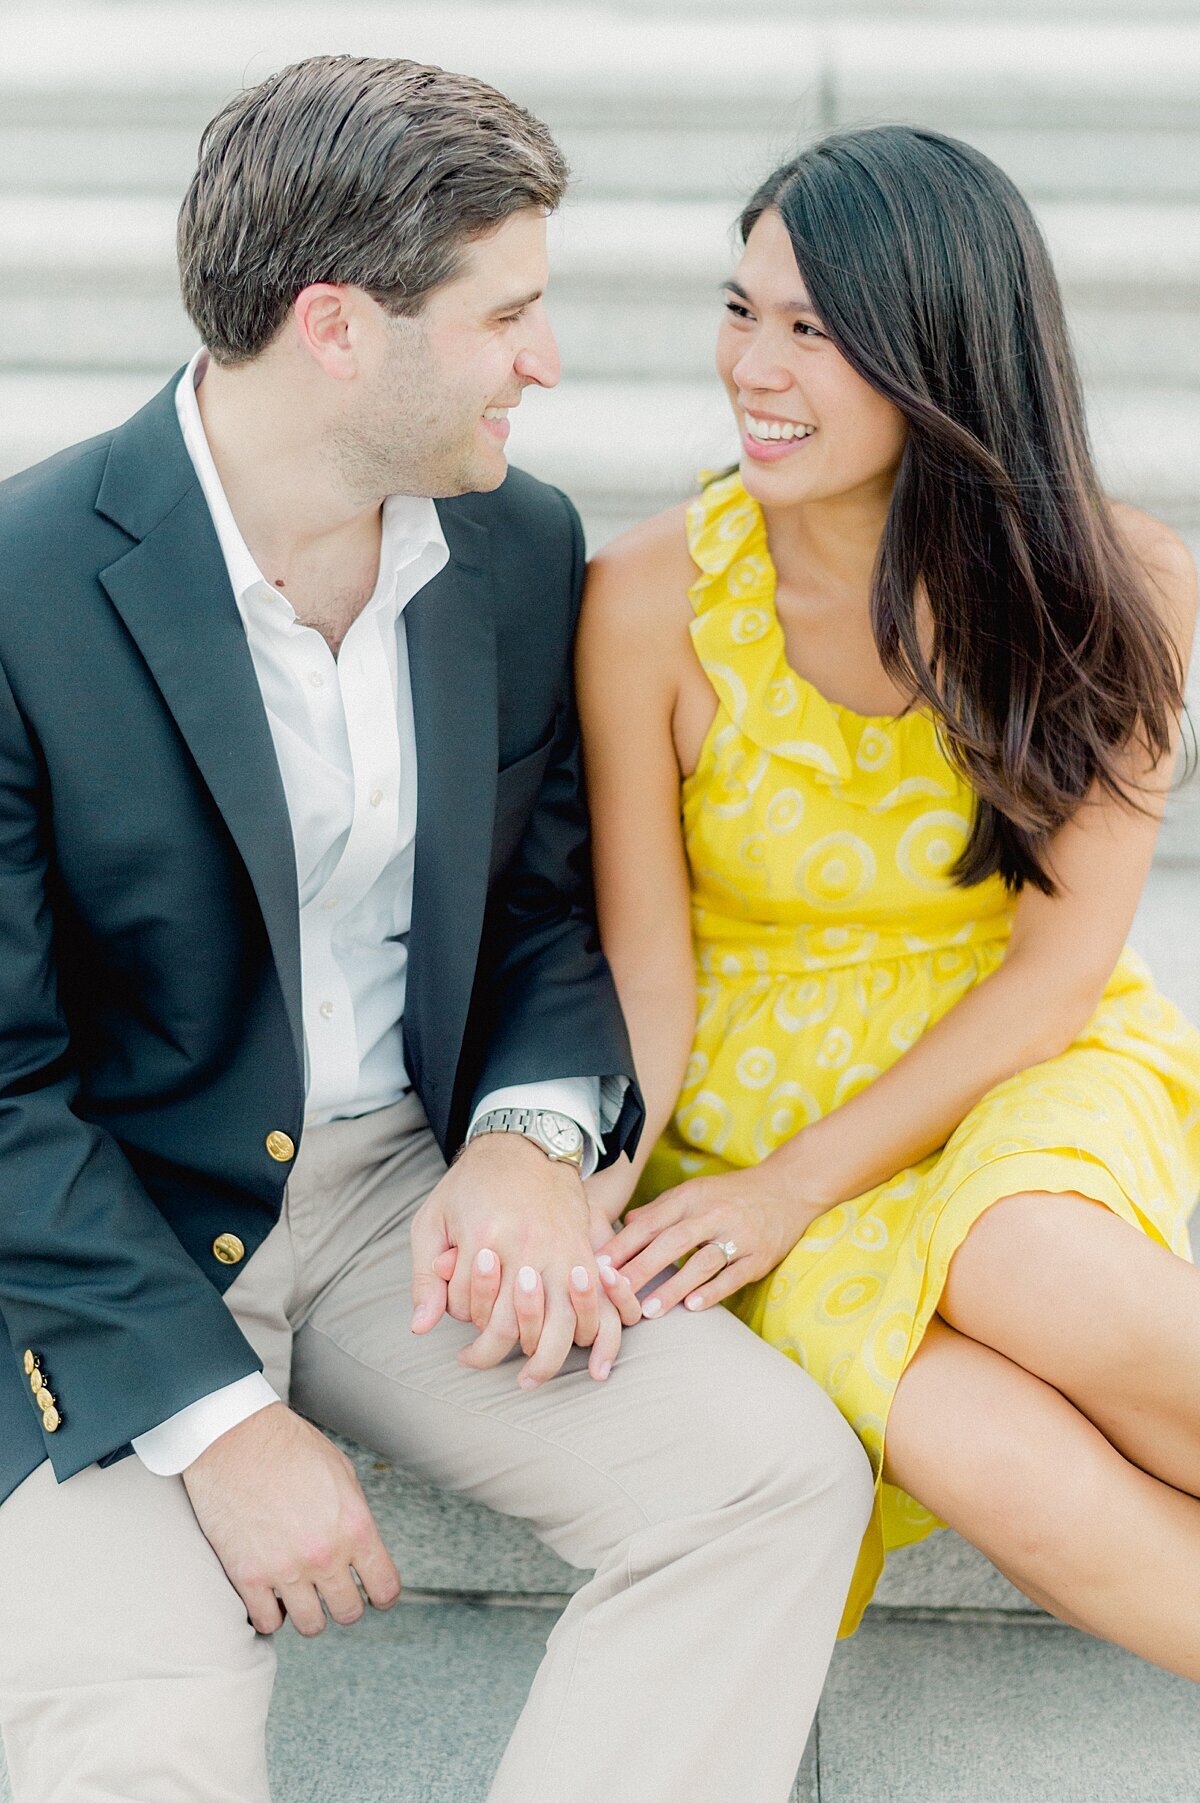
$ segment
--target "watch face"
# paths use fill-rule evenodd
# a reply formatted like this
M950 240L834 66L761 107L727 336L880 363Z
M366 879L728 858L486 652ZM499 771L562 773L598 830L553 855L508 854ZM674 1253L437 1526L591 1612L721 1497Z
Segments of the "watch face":
M551 1112L542 1112L538 1118L538 1129L555 1152L564 1155L571 1155L579 1151L583 1142L582 1132L578 1125L567 1117Z

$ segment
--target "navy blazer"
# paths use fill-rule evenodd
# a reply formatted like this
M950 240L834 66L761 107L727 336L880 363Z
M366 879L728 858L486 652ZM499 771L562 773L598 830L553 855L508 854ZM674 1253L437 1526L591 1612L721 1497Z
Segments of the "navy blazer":
M220 1235L235 1234L251 1254L277 1219L289 1168L274 1153L302 1143L304 1102L298 899L289 817L260 692L217 538L175 417L174 380L128 423L0 485L0 1322L0 1500L49 1455L58 1479L127 1453L130 1439L260 1364L220 1297L236 1272L213 1251ZM408 1069L443 1150L460 1143L476 1098L494 1087L570 1074L632 1074L628 1039L594 924L570 653L584 567L579 519L563 495L514 469L498 491L438 503L451 561L405 609L419 770L413 909L403 1034ZM636 1145L642 1106L632 1086L605 1155Z

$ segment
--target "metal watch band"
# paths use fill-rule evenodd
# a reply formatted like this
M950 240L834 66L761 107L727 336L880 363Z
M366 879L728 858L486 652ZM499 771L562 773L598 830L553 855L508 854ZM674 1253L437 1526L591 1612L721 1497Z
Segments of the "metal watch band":
M584 1154L584 1137L578 1123L552 1109L505 1107L487 1111L472 1128L470 1139L485 1133L502 1132L519 1133L536 1145L554 1162L568 1163L581 1171ZM569 1125L578 1137L578 1144L567 1150L558 1145L540 1128L543 1116Z

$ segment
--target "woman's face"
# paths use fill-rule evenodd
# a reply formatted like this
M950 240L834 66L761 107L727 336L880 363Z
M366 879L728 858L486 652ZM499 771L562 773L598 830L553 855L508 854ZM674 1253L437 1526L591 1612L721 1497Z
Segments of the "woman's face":
M729 395L741 436L741 475L748 492L766 506L778 507L875 491L886 504L905 443L906 427L902 414L856 372L826 336L808 298L783 218L773 209L763 213L753 227L725 295L725 312L717 343L717 369Z

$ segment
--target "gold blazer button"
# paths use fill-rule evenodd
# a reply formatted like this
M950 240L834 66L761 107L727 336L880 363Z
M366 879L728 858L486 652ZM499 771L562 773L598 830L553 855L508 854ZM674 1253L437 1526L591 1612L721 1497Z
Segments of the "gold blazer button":
M56 1405L56 1400L48 1388L43 1386L36 1394L36 1401L39 1408L44 1414L54 1410Z
M269 1155L278 1162L289 1162L295 1157L295 1144L287 1133L280 1130L274 1130L267 1135L265 1143Z
M239 1237L231 1233L223 1233L214 1241L212 1249L217 1260L227 1265L239 1264L245 1255L245 1245Z
M25 1349L23 1356L23 1365L24 1371L27 1376L31 1376L34 1371L40 1364L40 1359L33 1353L31 1349Z
M44 1386L45 1381L42 1372L35 1367L30 1375L30 1387L35 1396L41 1392Z
M56 1432L61 1424L62 1419L57 1409L52 1406L45 1410L42 1416L42 1423L46 1432L51 1433Z

